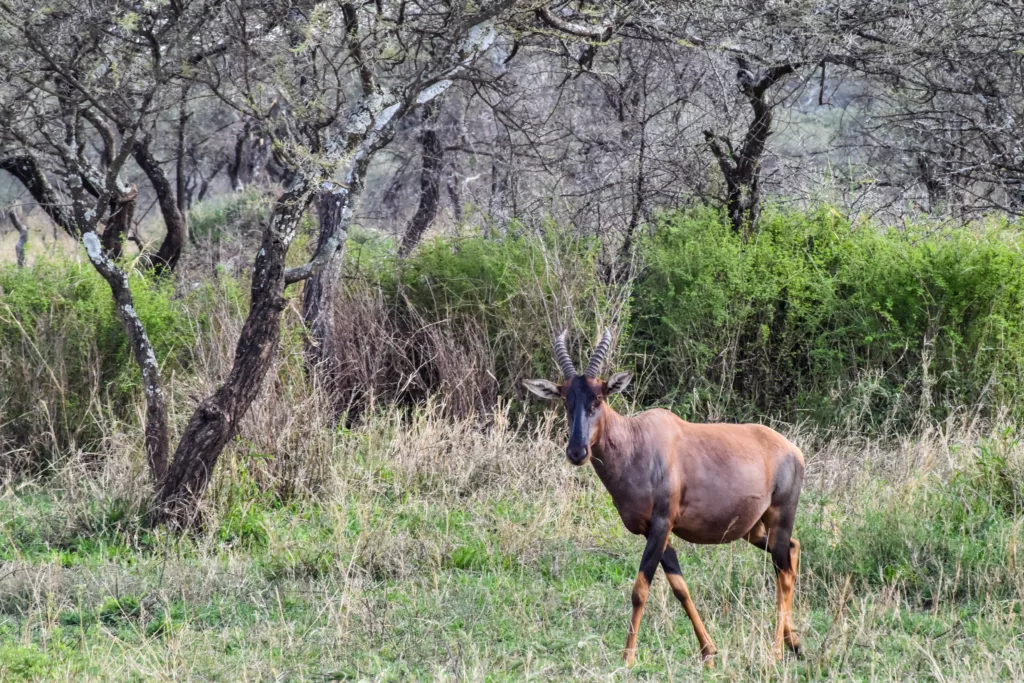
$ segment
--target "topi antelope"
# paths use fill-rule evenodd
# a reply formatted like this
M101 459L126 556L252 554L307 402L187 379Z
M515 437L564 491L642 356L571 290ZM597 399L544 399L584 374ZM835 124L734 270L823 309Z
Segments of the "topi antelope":
M670 534L696 544L724 544L742 538L770 554L775 568L777 588L777 623L773 653L781 659L783 643L799 655L799 639L792 622L792 604L800 544L791 536L804 473L804 459L801 451L779 433L759 424L690 424L665 409L652 409L630 418L618 414L605 401L612 394L623 391L631 379L631 373L616 373L606 382L597 376L612 339L607 329L581 376L577 374L567 350L564 331L554 343L554 353L565 381L559 386L545 380L527 380L524 385L540 398L564 400L570 429L566 457L575 466L590 461L610 495L626 529L647 539L632 593L632 612L624 655L627 666L634 663L638 631L652 579L660 562L672 589L692 623L704 663L711 667L716 649L703 624L683 578Z

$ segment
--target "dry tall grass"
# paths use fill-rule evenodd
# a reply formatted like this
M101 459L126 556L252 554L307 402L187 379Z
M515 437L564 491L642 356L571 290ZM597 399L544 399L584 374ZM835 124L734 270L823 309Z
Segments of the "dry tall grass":
M226 452L204 505L208 526L198 537L181 540L159 535L145 540L133 512L148 502L141 433L133 423L113 423L100 453L66 453L47 480L8 482L0 495L8 548L18 548L27 529L56 551L75 547L87 538L109 539L112 526L135 550L130 561L77 559L71 550L7 560L0 575L0 620L21 647L52 654L38 669L46 680L223 677L233 680L297 679L350 670L385 679L403 676L397 662L438 679L481 680L488 676L605 677L618 671L619 625L600 634L587 614L628 615L628 578L587 583L585 571L564 599L581 601L569 609L579 647L546 655L529 644L548 638L546 610L561 609L544 587L591 555L632 571L641 546L623 531L591 470L570 468L563 460L564 422L554 411L535 424L511 421L501 408L486 418L453 420L436 404L414 411L384 410L353 430L332 426L333 408L315 392L283 392L279 381L268 386L236 441ZM809 438L799 429L786 430L797 443L809 443L807 489L796 529L839 545L867 492L895 502L972 460L987 430L949 424L916 438L882 442L850 437L826 442ZM840 679L863 670L864 647L890 652L875 663L875 679L906 677L906 661L891 658L893 620L921 609L898 582L866 594L861 578L845 585L812 561L803 562L798 617L810 649L803 674ZM757 680L797 675L794 661L777 669L769 653L773 605L771 571L765 557L743 545L685 550L687 578L722 653L718 663L723 677ZM936 679L989 679L1024 676L1021 648L999 651L995 641L956 632L944 639L911 638L897 628L900 656L927 665ZM688 625L662 582L657 583L643 630L641 664L687 677L700 671ZM480 558L466 560L465 582L501 596L501 613L519 625L523 649L499 655L478 629L452 626L451 613L476 614L471 590L452 570L452 558L480 543ZM197 614L175 616L166 630L152 626L183 605L198 609L226 602L253 618L245 624L210 629ZM1020 626L1012 606L994 601L987 618L1000 633ZM111 640L91 641L75 620L91 611L100 615L97 627ZM940 590L931 613L956 621L959 605ZM55 656L47 639L79 641L89 645L74 656ZM372 655L386 642L394 661ZM1024 592L1024 571L1007 568ZM1024 450L1017 445L1008 457L1024 463ZM523 574L540 582L524 593ZM438 645L458 649L437 660ZM499 617L486 611L475 617L486 623ZM403 601L416 603L411 617ZM129 513L112 521L114 509Z

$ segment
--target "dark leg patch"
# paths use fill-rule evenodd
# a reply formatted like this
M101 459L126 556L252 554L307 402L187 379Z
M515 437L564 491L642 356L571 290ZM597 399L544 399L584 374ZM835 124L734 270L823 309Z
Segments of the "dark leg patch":
M665 549L661 559L661 564L666 574L677 575L681 575L681 569L676 552L671 546L670 546Z

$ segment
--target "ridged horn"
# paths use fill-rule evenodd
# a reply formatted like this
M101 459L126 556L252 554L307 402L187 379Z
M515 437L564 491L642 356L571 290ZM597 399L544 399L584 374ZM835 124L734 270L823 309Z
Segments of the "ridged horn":
M612 340L612 333L607 327L598 345L595 349L591 357L585 370L584 375L589 378L596 378Z
M554 354L563 375L567 379L573 379L577 374L566 347L566 342L567 330L565 330L554 340Z

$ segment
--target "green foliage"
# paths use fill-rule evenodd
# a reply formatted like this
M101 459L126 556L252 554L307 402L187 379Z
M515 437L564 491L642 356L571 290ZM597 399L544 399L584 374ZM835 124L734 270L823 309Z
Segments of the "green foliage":
M6 680L41 680L50 672L50 663L46 655L35 646L4 645L0 647L0 675Z
M140 600L134 596L129 595L116 598L112 597L107 599L99 609L98 617L101 622L110 626L116 626L138 620L142 612L142 605Z
M593 330L598 319L607 320L613 306L613 289L597 278L599 244L552 228L540 236L508 235L498 241L473 234L433 239L424 243L408 258L395 258L389 244L355 234L348 245L346 272L355 278L346 282L343 305L350 309L353 358L342 358L342 367L360 367L362 348L373 347L383 354L379 361L381 371L368 379L366 375L351 378L348 384L357 392L372 393L377 400L421 401L435 393L443 394L448 408L462 414L488 411L502 396L519 395L521 379L548 374L550 366L549 322L573 312L578 331ZM374 309L375 318L364 322L355 318L355 313ZM359 337L377 329L390 338Z
M138 371L114 307L109 287L90 265L69 257L40 258L32 268L19 269L11 265L0 266L0 361L0 422L4 427L0 443L3 451L19 455L26 462L1 464L35 467L46 464L51 453L73 445L90 451L101 437L96 414L111 406L116 410L126 410L139 385ZM195 329L174 297L173 285L133 271L130 279L136 307L163 368L181 369L186 366L195 338Z
M824 580L841 583L844 577L850 577L860 585L898 587L909 597L925 604L942 596L959 600L983 600L991 598L1014 598L1018 591L1015 555L1021 531L1019 517L992 506L986 491L964 488L957 477L948 482L932 480L927 487L915 486L896 495L866 495L857 501L860 509L841 526L833 526L825 519L821 507L805 512L799 531L803 549L801 563L817 567ZM969 468L980 471L985 465L975 462Z
M260 227L269 218L272 206L272 198L267 194L254 187L250 187L240 192L225 194L196 204L189 212L189 228L191 236L198 241L223 241L238 237L245 231Z
M766 211L756 236L745 242L709 209L667 215L640 247L646 266L634 292L631 347L643 385L643 403L663 402L702 417L702 407L711 405L730 418L749 418L769 414L791 419L808 416L820 423L851 422L874 424L894 419L904 424L923 415L942 419L952 406L1011 406L1024 387L1024 242L1019 231L998 223L929 232L924 227L882 231L869 226L854 227L828 209L810 213Z
M828 208L812 212L766 209L756 235L748 240L734 233L716 210L701 208L665 215L637 247L642 266L627 307L618 309L624 333L618 355L619 367L637 371L631 394L640 406L664 405L692 419L762 420L767 416L826 425L905 429L922 419L943 419L955 405L991 414L1002 408L1020 410L1013 399L1024 391L1024 241L1018 226L992 221L954 230L912 226L897 231L852 224ZM382 302L384 319L352 326L391 329L402 350L380 361L395 373L354 377L350 385L374 392L377 399L421 400L436 392L457 403L467 379L480 393L472 407L520 392L520 379L553 374L549 326L570 310L581 359L620 298L618 288L605 282L597 244L550 227L541 235L515 235L496 240L476 235L435 238L404 260L393 259L388 243L354 237L349 249L347 271L357 277L346 284L347 308L367 285ZM392 354L392 344L369 338L352 348L373 347ZM345 358L345 367L358 366L356 358ZM459 366L461 377L443 365Z

